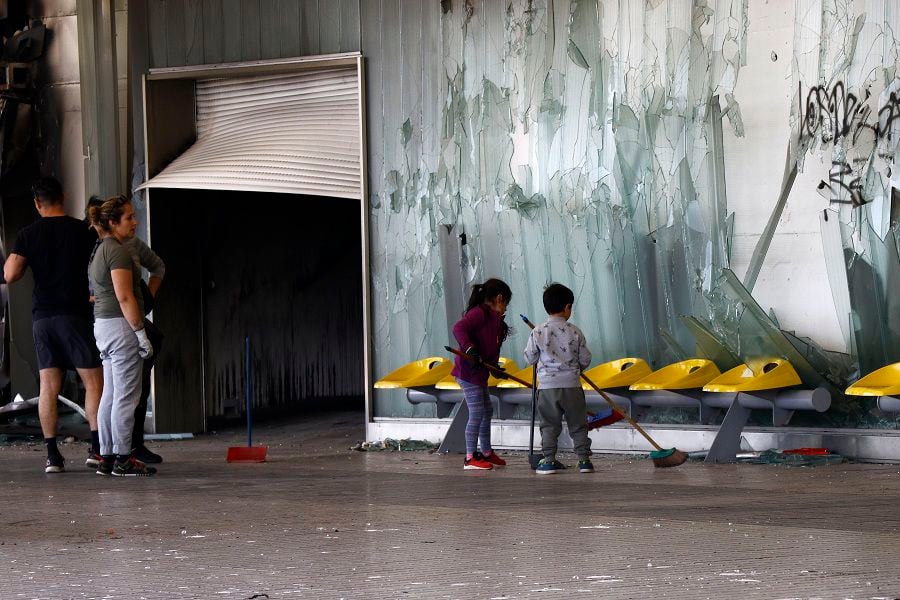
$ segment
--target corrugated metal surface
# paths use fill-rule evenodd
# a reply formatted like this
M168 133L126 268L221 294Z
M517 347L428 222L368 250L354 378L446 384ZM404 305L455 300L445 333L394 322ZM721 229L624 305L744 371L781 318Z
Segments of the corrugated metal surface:
M197 142L142 187L232 190L303 194L360 199L358 75L355 69L340 68L300 73L203 80L196 83Z

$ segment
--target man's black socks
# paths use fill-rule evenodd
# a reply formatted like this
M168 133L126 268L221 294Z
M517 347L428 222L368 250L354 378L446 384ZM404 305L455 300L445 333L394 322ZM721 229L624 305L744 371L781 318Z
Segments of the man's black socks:
M57 442L56 437L52 437L48 438L44 438L44 442L47 448L48 457L52 457L61 456L57 446Z

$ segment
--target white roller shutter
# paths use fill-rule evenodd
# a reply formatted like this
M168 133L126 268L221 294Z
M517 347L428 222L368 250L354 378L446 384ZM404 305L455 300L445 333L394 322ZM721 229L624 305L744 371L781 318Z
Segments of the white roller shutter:
M297 73L197 80L196 85L196 114L197 140L191 147L141 187L185 188L259 191L353 198L360 199L360 145L358 76L355 68L338 68Z

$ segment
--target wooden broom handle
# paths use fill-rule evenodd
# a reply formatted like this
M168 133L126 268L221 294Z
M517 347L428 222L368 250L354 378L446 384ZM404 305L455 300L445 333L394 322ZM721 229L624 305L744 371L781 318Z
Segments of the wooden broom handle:
M527 388L532 388L531 384L508 373L504 370L495 366L492 364L475 358L457 349L445 345L446 350L454 354L471 362L478 363L486 367L490 372L496 376L498 372L506 378L520 384Z
M658 450L662 450L662 447L653 440L640 425L629 416L620 408L616 405L612 399L604 392L589 378L582 372L580 377L587 383L609 404L611 408L629 422L629 424L637 430L652 446Z

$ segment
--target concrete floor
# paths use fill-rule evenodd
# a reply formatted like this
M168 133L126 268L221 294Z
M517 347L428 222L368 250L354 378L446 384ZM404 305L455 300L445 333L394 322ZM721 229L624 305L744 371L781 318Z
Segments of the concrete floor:
M167 459L156 478L125 480L99 477L82 468L83 444L63 446L70 472L53 476L42 473L43 453L41 446L0 446L0 599L203 598L267 599L310 598L503 598L894 598L900 595L900 466L858 464L808 468L740 465L710 467L692 462L676 469L655 470L648 460L597 457L597 473L535 477L522 454L512 456L508 469L491 472L463 472L460 457L410 453L358 453L347 448L364 436L359 414L310 416L259 430L258 439L269 444L269 464L230 465L223 462L227 446L241 443L238 431L154 446Z

